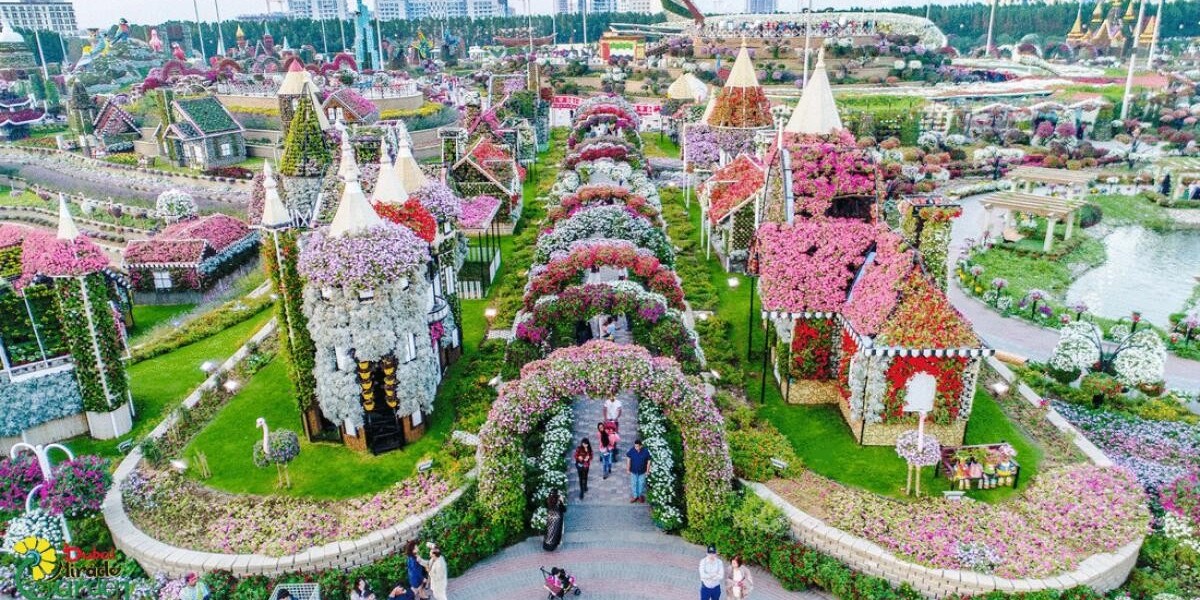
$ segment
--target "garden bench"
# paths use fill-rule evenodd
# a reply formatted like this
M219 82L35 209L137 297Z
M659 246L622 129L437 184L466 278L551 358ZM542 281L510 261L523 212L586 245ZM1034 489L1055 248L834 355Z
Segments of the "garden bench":
M980 450L989 451L998 450L1007 444L1002 442L994 444L968 445L955 447L945 446L941 448L941 462L935 474L943 475L952 482L954 481L955 457L960 451ZM1014 459L1009 459L1013 466L1011 487L1016 488L1018 484L1020 475L1020 464ZM970 489L978 489L982 478L970 478Z

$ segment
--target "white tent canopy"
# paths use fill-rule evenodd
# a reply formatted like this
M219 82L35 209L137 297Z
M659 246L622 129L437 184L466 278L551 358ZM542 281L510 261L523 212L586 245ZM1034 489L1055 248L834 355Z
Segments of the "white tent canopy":
M803 134L826 135L843 128L827 74L822 50L818 55L816 66L785 128L786 132Z

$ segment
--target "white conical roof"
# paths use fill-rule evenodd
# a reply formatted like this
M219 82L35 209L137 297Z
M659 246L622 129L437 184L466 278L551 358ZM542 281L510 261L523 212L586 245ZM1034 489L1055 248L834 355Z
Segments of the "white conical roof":
M342 159L343 164L347 165L347 176L343 177L344 187L341 201L331 223L329 235L335 237L362 232L370 228L384 223L370 204L358 180L359 171L349 139L343 145Z
M843 127L833 95L824 62L822 49L818 54L817 62L802 95L785 128L785 132L806 134L827 135Z
M760 86L748 51L744 41L736 58L725 85L726 88L751 88Z
M396 127L397 151L396 168L406 189L413 193L428 183L426 176L420 168L411 150L411 138L402 122L398 122Z
M280 87L277 93L279 95L299 95L304 93L306 83L312 83L312 79L311 75L302 65L299 60L292 62L284 76Z
M64 194L59 193L59 219L57 233L57 238L61 240L73 240L77 238L81 235L70 213L67 201Z
M700 122L707 124L715 110L716 96L714 93L709 98Z
M265 193L263 210L260 222L263 227L270 228L281 228L289 225L293 222L290 213L284 204L279 193L276 181L269 162L264 162L264 185Z
M685 72L670 85L666 94L668 99L677 100L683 100L697 102L702 101L707 95L707 86L690 72Z
M393 163L389 158L385 147L381 147L379 176L371 199L376 203L401 204L408 200L410 193L401 176L397 163Z

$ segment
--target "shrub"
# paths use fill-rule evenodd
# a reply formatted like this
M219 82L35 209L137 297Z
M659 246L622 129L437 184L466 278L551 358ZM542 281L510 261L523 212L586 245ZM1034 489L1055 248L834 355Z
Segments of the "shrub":
M1080 208L1079 213L1079 222L1081 228L1088 228L1100 223L1103 215L1102 209L1098 206L1091 203L1087 203Z
M1085 376L1080 384L1080 389L1086 394L1092 397L1093 402L1109 403L1115 400L1121 395L1123 386L1112 376L1105 373L1092 372Z

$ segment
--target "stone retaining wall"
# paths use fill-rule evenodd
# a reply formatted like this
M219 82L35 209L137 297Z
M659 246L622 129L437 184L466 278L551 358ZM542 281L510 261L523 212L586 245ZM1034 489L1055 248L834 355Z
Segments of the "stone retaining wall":
M1142 541L1138 539L1111 553L1101 553L1090 556L1072 571L1045 578L1010 579L969 571L930 568L903 560L874 543L833 527L793 506L763 485L755 482L746 482L747 486L762 498L780 508L791 523L792 536L799 542L847 563L851 568L867 574L884 578L897 585L906 583L929 598L940 598L955 594L971 596L995 591L1012 592L1028 592L1045 589L1067 589L1084 584L1102 593L1117 588L1124 582L1135 565Z

